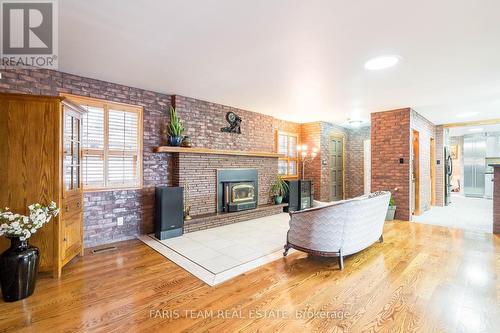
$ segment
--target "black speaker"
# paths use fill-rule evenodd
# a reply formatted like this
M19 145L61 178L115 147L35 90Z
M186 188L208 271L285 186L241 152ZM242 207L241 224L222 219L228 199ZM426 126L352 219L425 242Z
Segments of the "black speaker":
M297 211L308 208L312 207L312 182L309 180L286 180L289 186L289 190L283 201L283 202L288 203L288 207L283 208L286 211Z
M184 220L183 211L184 206L183 199L183 187L155 187L155 237L161 240L181 236L183 233Z
M301 180L300 183L300 210L306 209L312 207L312 182L309 180Z
M288 183L289 189L287 195L284 197L283 202L288 203L288 207L283 208L286 212L291 211L296 211L300 210L300 181L298 180L287 180L286 182Z

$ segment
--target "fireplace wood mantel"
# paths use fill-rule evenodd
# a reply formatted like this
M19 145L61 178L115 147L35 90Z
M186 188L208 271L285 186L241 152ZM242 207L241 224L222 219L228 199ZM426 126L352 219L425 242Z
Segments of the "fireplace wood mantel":
M174 146L162 146L154 148L154 152L161 153L180 153L203 154L222 155L245 156L260 157L271 158L275 158L284 157L284 155L275 153L252 151L224 150L203 148L172 147Z

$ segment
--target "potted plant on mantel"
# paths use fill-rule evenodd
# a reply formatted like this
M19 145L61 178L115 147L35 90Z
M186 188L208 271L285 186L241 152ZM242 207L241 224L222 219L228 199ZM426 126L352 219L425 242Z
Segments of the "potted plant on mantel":
M274 201L275 205L281 204L284 196L288 193L289 187L288 183L280 176L278 175L275 181L271 186L271 191Z
M9 249L8 249L0 255L0 281L3 298L6 302L13 302L28 297L34 292L39 263L39 249L28 245L28 239L54 217L58 215L59 210L53 201L48 206L44 206L37 203L29 206L29 216L25 216L13 213L8 208L0 209L0 236L4 236L10 239L11 244Z
M182 135L185 129L184 128L182 124L175 108L171 106L170 107L170 122L168 126L169 144L172 146L180 146L182 142L183 138Z

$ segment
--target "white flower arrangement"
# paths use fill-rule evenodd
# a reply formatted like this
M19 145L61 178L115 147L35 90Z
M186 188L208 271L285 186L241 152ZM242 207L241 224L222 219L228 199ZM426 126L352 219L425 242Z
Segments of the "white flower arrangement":
M26 216L12 213L8 208L0 209L0 236L13 237L18 237L23 241L31 237L37 230L50 221L52 217L56 217L59 213L59 210L54 202L51 202L48 206L44 206L38 203L28 206L29 212L29 216Z

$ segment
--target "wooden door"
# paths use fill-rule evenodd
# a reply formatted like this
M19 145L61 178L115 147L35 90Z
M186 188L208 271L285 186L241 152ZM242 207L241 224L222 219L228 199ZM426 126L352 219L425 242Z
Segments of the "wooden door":
M336 201L344 199L344 191L345 193L344 184L344 137L340 135L331 135L330 138L329 150L330 154L330 201Z
M74 111L67 106L64 106L63 117L63 195L62 224L63 228L62 233L63 240L62 245L62 256L63 265L76 255L80 253L82 248L83 229L82 216L83 212L81 170L81 138L82 134L81 127L82 117L80 113Z
M430 164L431 186L431 205L434 206L436 205L436 158L436 154L435 139L431 137L430 142Z
M412 142L413 142L412 147L412 207L412 211L413 215L420 215L420 162L419 153L420 149L419 144L420 144L419 137L419 132L413 129Z

